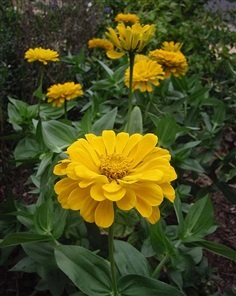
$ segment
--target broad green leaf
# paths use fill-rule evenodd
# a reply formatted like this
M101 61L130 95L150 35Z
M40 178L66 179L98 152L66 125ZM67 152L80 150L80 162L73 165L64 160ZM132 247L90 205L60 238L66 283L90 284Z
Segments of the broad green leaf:
M20 271L28 273L33 273L37 272L37 263L32 258L28 257L24 257L13 266L9 271Z
M216 106L214 109L214 113L212 117L212 122L214 126L217 126L222 125L225 119L226 113L226 108L224 103L220 100L218 100L217 108Z
M98 62L103 68L109 76L109 77L113 78L112 77L114 73L114 71L112 70L105 64L101 61L98 60Z
M55 255L56 261L59 267L71 280L81 291L90 296L108 296L112 295L112 287L110 275L110 271L109 262L101 257L82 247L78 246L66 246L61 245L55 247Z
M168 238L165 233L163 226L162 220L159 220L156 224L152 225L150 225L150 237L153 249L158 253L161 254L172 254L174 251L172 246Z
M210 241L202 240L198 240L200 241L196 241L193 243L196 247L197 246L201 247L209 251L224 257L231 260L236 261L236 251L222 244L217 243Z
M143 132L143 127L142 114L140 108L137 106L135 106L132 111L130 117L130 126L128 131L131 134L138 133L142 134Z
M78 137L78 133L76 129L71 126L68 125L59 121L53 120L48 121L42 122L42 132L45 144L52 152L59 153L61 152L75 141Z
M49 152L51 153L45 153L40 157L41 161L38 167L36 177L37 177L43 174L47 166L51 163L53 155L53 153Z
M13 246L24 243L29 242L36 242L48 241L52 240L52 237L48 236L39 235L34 233L26 232L19 232L17 233L12 233L10 234L2 240L1 239L0 246L0 247L4 247Z
M64 229L66 225L66 220L68 215L68 211L62 208L60 204L56 209L54 215L53 227L52 231L52 235L54 239L56 239L60 238L63 233Z
M150 268L146 258L144 257L145 256L130 244L124 241L119 240L115 240L114 243L114 248L115 252L114 254L116 266L118 270L121 275L132 274L136 274L140 275L149 276L150 274Z
M119 279L118 282L118 287L119 295L122 296L145 296L143 295L152 296L156 295L165 296L185 296L184 294L175 288L160 281L150 278L138 275L125 275L125 276Z
M24 161L24 162L28 160L29 161L38 157L42 152L39 142L35 139L31 138L26 137L28 138L24 138L18 142L16 147L14 151L14 158L18 161Z
M161 146L168 146L174 143L176 138L176 134L178 133L179 129L179 127L172 116L167 117L163 118L162 118L159 122L156 128L156 134L158 137L158 144Z
M54 216L54 210L53 203L51 199L48 199L38 207L37 206L36 211L34 215L34 223L36 232L40 235L49 235L51 234Z
M201 238L208 234L209 234L210 229L211 230L214 223L214 212L212 204L209 196L205 196L207 197L202 198L193 204L190 209L185 219L185 232L183 237L180 238L184 241L190 237L192 241L195 238Z
M174 207L176 215L178 222L178 233L181 238L183 236L185 227L184 222L182 210L181 200L180 200L179 196L176 196L174 203Z
M92 127L92 132L96 134L96 135L100 135L101 134L103 130L109 130L113 129L117 113L117 108L114 108L95 122Z
M33 258L36 262L45 267L49 269L57 269L57 265L55 259L54 253L54 249L51 243L45 242L30 242L26 243L23 243L22 246L25 252L29 257Z
M178 162L178 167L182 169L187 170L193 171L201 173L205 171L203 167L201 166L197 160L189 158L185 159L179 162L178 160L177 164Z

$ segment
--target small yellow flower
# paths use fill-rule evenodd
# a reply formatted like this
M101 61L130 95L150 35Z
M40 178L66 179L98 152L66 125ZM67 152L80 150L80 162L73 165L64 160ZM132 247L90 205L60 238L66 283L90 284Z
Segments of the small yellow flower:
M146 60L146 61L151 59L147 56L142 54L136 54L135 57L135 62L134 60L135 63L141 60Z
M89 43L89 48L95 48L107 51L113 50L114 48L114 46L109 40L101 38L94 38L90 40L89 39L88 45Z
M176 43L172 42L174 41L169 42L165 42L167 41L163 42L161 50L162 49L166 51L177 52L179 52L183 44L178 42Z
M63 104L65 100L70 100L82 95L83 95L83 93L82 88L80 84L76 84L73 82L67 82L63 84L57 84L53 85L49 88L47 93L46 96L48 99L48 103L52 103L53 108L54 106L61 107Z
M50 49L44 49L40 47L38 48L33 48L35 49L30 48L29 50L25 52L25 58L29 61L27 62L32 62L37 61L42 62L45 66L50 61L59 61L59 57L58 59L59 54L55 51Z
M81 138L67 148L68 159L64 159L54 167L54 174L60 176L65 176L56 183L54 189L63 208L77 211L80 210L80 215L88 222L92 223L94 222L100 227L106 228L111 226L114 221L114 207L116 206L120 209L126 211L130 210L134 208L151 223L157 222L160 217L160 212L158 207L162 202L165 197L173 202L175 198L175 192L170 182L177 178L174 168L170 164L170 157L169 151L156 146L158 139L154 134L150 134L142 135L137 133L132 135L122 132L116 135L114 131L110 130L105 130L100 137L93 134L85 134L85 139Z
M164 42L162 48L163 49L157 49L153 51L151 51L149 55L150 59L157 61L163 68L165 73L165 77L170 77L171 75L172 74L177 77L186 73L188 67L186 57L181 53L180 49L182 45L179 43L174 44L173 42L167 43L169 42Z
M146 91L150 92L153 90L153 86L158 86L159 84L159 80L163 80L165 74L162 67L156 62L152 60L148 60L144 59L135 63L134 66L133 70L132 89L133 91L137 89L138 89L142 92L146 92ZM129 87L130 77L130 69L129 67L126 71L125 76L125 84L128 88Z
M112 28L108 28L108 32L106 34L110 41L116 46L119 51L112 50L107 52L107 56L112 59L120 58L127 52L141 52L149 43L154 34L155 30L155 24L150 25L146 25L142 26L140 23L136 23L131 26L127 26L123 23L119 23L116 28L116 31Z
M135 14L126 14L120 13L115 17L115 21L118 22L123 22L134 23L139 22L139 17Z

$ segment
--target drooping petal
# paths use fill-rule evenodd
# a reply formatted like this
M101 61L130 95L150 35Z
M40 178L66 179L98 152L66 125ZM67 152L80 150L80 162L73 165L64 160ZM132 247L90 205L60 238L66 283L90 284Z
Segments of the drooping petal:
M121 188L121 189L117 191L113 192L105 191L104 189L104 195L108 200L113 201L117 201L123 198L126 192L126 189L122 187Z
M76 189L72 190L68 197L67 204L68 205L70 209L75 210L80 210L84 202L89 196L89 190L85 189L82 189L78 187Z
M95 213L95 222L99 227L106 228L110 227L114 221L114 213L113 202L112 202L108 200L103 200L105 201L101 201L96 208Z
M122 210L126 210L124 211L130 210L135 207L136 201L136 196L133 190L131 189L126 189L126 193L124 197L116 202L117 206Z
M59 176L67 174L66 173L66 169L68 165L71 162L68 160L64 160L62 161L54 167L53 173L56 175L60 175Z
M140 198L152 206L157 206L161 204L163 200L164 197L162 189L160 186L154 183L145 183L137 185L139 184L132 185L132 189L133 189L137 197Z
M111 51L107 51L106 53L107 57L109 57L111 59L117 59L122 57L125 53L126 52L119 52L112 50Z
M142 215L140 216L146 217L146 218L151 216L152 212L152 207L145 199L138 197L137 196L137 201L135 207L137 211Z
M164 184L160 184L160 186L162 189L165 197L173 203L175 198L175 191L172 186L168 183L162 183Z
M84 218L85 221L92 223L95 221L95 212L96 208L99 203L100 202L96 201L90 197L88 197L84 202L82 206L80 211L80 215Z
M152 209L152 213L150 217L147 218L147 219L151 224L155 224L158 220L159 222L160 216L160 211L158 207L153 207Z

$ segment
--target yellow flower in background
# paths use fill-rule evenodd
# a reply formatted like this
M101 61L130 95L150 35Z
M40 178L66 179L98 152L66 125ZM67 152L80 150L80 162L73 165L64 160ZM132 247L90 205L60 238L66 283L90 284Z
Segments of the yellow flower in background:
M89 48L95 48L107 51L113 50L114 49L114 45L108 40L104 38L94 38L90 40L89 39L88 45L89 43Z
M143 25L136 23L131 26L127 26L123 23L119 23L116 28L116 31L112 28L108 27L108 32L105 33L109 39L119 51L112 50L107 52L107 56L112 59L120 58L127 52L141 52L149 43L154 34L155 30L155 24L149 25Z
M165 73L165 77L170 77L171 75L172 74L177 77L186 73L188 67L186 58L179 49L180 49L181 45L180 43L175 43L177 44L165 42L167 43L164 43L162 49L157 49L153 51L151 51L149 55L150 59L157 61L163 68Z
M29 61L27 62L32 62L37 61L41 62L45 65L48 65L46 64L50 61L56 62L54 61L59 61L59 55L56 51L49 49L44 49L41 47L37 48L33 48L35 49L30 48L29 50L25 52L25 58Z
M76 84L73 82L67 82L63 84L57 84L53 85L49 88L47 93L46 96L48 99L48 103L52 103L53 108L54 106L61 107L63 104L65 100L70 100L82 95L83 95L83 93L82 88L80 84Z
M151 59L147 56L142 54L136 54L135 57L135 62L134 60L135 63L141 60L146 60L146 61Z
M118 22L125 22L134 23L139 22L139 17L135 14L126 14L120 13L115 17L115 21Z
M124 132L116 134L111 130L105 130L100 137L93 134L85 134L85 139L81 138L68 147L66 153L69 156L54 167L54 174L65 177L56 183L54 189L63 208L74 210L79 210L84 220L91 223L95 222L100 227L106 228L111 226L114 221L114 209L115 205L120 209L126 211L130 210L134 208L151 223L157 222L160 217L159 206L165 197L173 203L175 196L175 192L170 182L177 178L174 168L170 164L170 157L169 151L155 146L158 140L156 135L150 133L145 135L137 134L130 135Z
M183 44L178 42L176 43L175 44L172 40L171 42L163 42L161 50L162 49L166 51L179 52Z
M152 60L148 60L144 59L140 60L134 64L133 73L132 85L132 89L133 91L137 89L138 89L142 92L146 92L146 91L150 92L153 90L153 86L157 86L160 84L159 80L163 80L165 74L162 67L156 62ZM130 74L130 69L129 67L126 71L125 76L125 84L128 88L129 86Z

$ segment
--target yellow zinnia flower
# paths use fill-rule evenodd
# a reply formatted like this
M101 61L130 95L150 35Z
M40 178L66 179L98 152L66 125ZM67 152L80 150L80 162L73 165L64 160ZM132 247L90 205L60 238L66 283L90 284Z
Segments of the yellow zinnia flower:
M68 157L55 166L53 174L65 177L56 183L54 189L63 208L74 210L80 210L80 213L84 220L91 223L95 222L99 227L106 228L111 226L114 221L114 209L115 205L120 209L126 211L130 210L134 208L151 223L157 222L160 218L160 214L158 206L162 203L164 196L173 202L175 197L175 192L170 182L177 178L174 168L169 163L171 156L167 150L157 147L157 136L150 134L143 135L139 134L130 135L123 132L116 134L111 130L105 130L100 137L93 134L86 134L85 139L81 138L68 147L67 151Z
M46 96L48 99L48 103L52 103L53 108L55 106L61 107L65 100L70 100L82 95L83 95L83 93L82 88L80 84L76 84L73 82L67 82L63 84L57 84L53 85L49 88L47 93Z
M141 52L145 46L149 43L154 34L155 30L155 25L146 25L142 26L138 22L131 26L127 26L123 23L118 23L116 32L113 28L108 28L108 32L105 33L109 39L117 48L119 52L112 50L107 52L107 56L112 59L120 58L127 52Z
M179 49L180 49L181 45L180 43L176 43L174 46L174 43L166 43L168 42L164 43L162 49L157 49L153 51L151 51L149 55L150 59L154 60L161 64L163 68L165 73L165 77L170 77L171 75L172 74L177 77L186 73L188 67L186 58Z
M94 48L101 49L107 51L113 50L114 48L113 44L108 40L107 39L99 38L94 38L90 40L89 39L88 45L89 43L89 48Z
M42 62L45 66L50 61L59 61L59 57L58 59L59 54L55 51L50 49L44 49L40 47L38 48L33 48L35 49L30 48L29 50L25 52L25 58L29 61L27 62L32 62L37 61Z
M166 51L179 52L183 44L178 42L176 43L172 42L174 41L168 42L165 41L164 43L163 41L162 48L160 48Z
M118 22L124 22L135 23L139 21L139 17L135 14L126 14L120 13L115 17L115 21Z
M138 89L142 92L146 91L151 92L153 89L153 85L157 86L158 84L159 86L159 79L163 80L165 74L162 67L156 62L152 60L148 60L144 59L140 60L134 64L133 73L132 85L132 89L133 91L137 89ZM125 84L128 88L129 86L130 74L130 69L129 67L126 71L125 76Z

